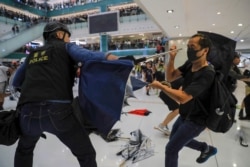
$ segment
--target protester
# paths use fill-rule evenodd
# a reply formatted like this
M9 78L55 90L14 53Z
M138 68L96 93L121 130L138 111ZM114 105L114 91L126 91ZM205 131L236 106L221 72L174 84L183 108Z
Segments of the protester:
M14 164L15 167L32 167L33 163L33 153L35 146L43 132L48 132L53 134L69 148L74 156L76 157L81 167L96 167L96 153L94 148L87 133L82 127L74 115L71 103L73 99L73 94L72 89L77 69L75 65L79 62L83 63L90 60L102 61L106 59L109 60L116 60L119 58L111 54L107 54L100 52L93 52L80 47L70 42L70 36L71 34L67 26L58 22L49 22L44 28L43 37L45 41L45 45L36 49L29 54L25 61L17 70L14 78L13 85L17 87L21 86L21 95L18 102L18 109L20 112L20 125L22 133L19 140L16 150Z
M169 61L167 67L167 80L170 82L182 76L184 79L182 85L180 89L173 89L156 81L152 82L151 86L160 89L180 104L179 109L179 113L180 115L177 119L174 124L167 144L165 150L165 167L178 167L178 161L179 151L185 146L190 148L201 152L200 156L196 160L197 163L204 163L211 156L216 154L217 150L215 147L211 146L204 142L200 142L194 139L195 137L199 136L202 131L206 128L205 122L207 115L202 110L197 103L198 99L204 106L208 107L209 103L210 86L212 85L213 79L216 73L212 70L207 70L212 67L208 65L206 58L208 54L211 47L211 40L204 35L200 34L195 34L189 39L187 53L188 60L181 66L176 69L174 65L177 51L170 52L169 57L170 55ZM176 46L172 45L170 50L176 49Z
M235 52L234 54L234 58L232 62L232 63L227 79L227 86L231 92L234 92L237 87L237 80L239 80L247 83L248 81L250 84L250 80L249 76L247 76L243 75L241 71L237 66L238 66L240 62L240 58L241 54L239 52Z
M153 62L150 61L146 62L146 67L143 71L143 74L144 78L143 78L145 82L149 83L148 84L152 83L153 79L154 81L153 76L152 63ZM150 88L147 84L146 87L146 95L151 95L149 94Z

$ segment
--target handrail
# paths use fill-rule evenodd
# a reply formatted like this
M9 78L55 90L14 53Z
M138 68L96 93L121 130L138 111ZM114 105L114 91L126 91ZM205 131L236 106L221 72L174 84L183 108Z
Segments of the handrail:
M35 39L39 38L42 34L42 33L45 23L44 24L43 22L36 25L31 27L32 28L27 29L21 33L20 33L16 35L12 38L7 39L3 42L0 42L0 57L4 57L8 55L14 51L20 48L25 44Z

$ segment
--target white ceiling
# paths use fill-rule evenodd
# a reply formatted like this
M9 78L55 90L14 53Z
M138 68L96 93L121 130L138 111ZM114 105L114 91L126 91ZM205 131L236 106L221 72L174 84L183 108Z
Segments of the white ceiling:
M162 30L169 38L178 38L180 33L184 37L189 37L194 34L198 31L204 31L216 33L227 37L233 39L237 41L237 45L236 49L250 49L250 20L249 16L250 12L250 0L153 0L134 0L151 18ZM167 13L167 10L175 10L172 14ZM242 38L245 42L239 42ZM241 23L244 26L237 26ZM175 26L179 26L179 28L175 28ZM233 31L235 33L230 33ZM220 14L218 15L218 11Z

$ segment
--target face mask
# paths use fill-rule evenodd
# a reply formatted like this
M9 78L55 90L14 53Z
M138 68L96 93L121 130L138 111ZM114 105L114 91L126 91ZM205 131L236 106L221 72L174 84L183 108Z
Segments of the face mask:
M191 62L196 60L200 58L202 56L198 57L196 56L197 52L201 51L201 49L199 50L195 50L192 48L188 48L187 51L187 56L189 61Z

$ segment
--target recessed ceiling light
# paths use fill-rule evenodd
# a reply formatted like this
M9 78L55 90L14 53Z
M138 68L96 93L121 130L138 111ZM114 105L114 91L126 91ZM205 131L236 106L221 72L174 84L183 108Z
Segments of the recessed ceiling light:
M179 34L179 36L182 36L182 34Z
M212 25L213 26L215 26L214 22Z
M244 39L241 39L240 42L244 42Z
M239 23L238 26L243 26L243 24L241 23Z
M175 26L173 27L177 29L181 27L179 25L175 25Z
M222 12L217 12L217 15L220 15L221 13Z
M233 31L229 32L232 34L235 32Z
M173 10L168 10L165 12L169 13L173 13L175 11Z

